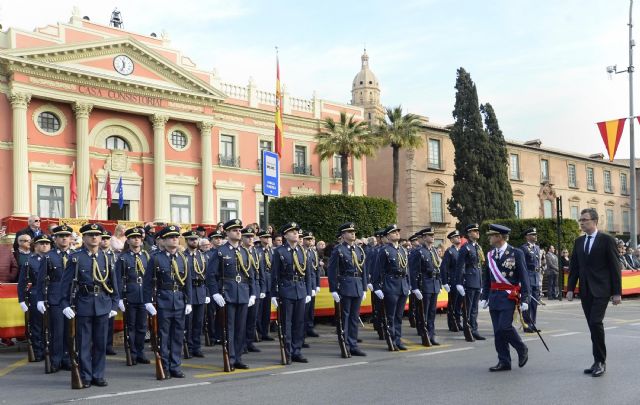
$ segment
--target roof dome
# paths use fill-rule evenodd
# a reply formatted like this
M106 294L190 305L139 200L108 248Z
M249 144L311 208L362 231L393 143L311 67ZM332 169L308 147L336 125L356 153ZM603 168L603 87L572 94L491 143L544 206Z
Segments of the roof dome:
M374 74L369 68L369 58L367 54L365 49L361 57L362 63L361 69L354 78L352 88L365 87L379 87L378 79Z

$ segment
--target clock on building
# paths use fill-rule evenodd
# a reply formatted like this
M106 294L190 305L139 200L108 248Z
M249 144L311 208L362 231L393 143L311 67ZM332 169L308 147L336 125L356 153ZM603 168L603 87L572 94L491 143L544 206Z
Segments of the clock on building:
M131 58L126 55L117 55L113 60L114 69L119 73L123 75L128 75L132 73L134 69L134 64Z

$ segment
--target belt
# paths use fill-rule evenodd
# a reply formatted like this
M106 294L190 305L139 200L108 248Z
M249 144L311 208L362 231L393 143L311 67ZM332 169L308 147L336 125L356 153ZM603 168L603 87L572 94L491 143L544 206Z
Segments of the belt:
M79 292L84 296L90 295L92 294L96 295L100 293L101 292L106 292L102 286L96 285L80 285L79 288Z
M248 278L244 277L243 277L239 274L238 274L234 277L226 277L223 279L228 279L236 281L238 284L241 283L248 283Z
M297 274L293 274L295 275L285 276L284 277L283 275L282 280L286 280L295 282L304 281L304 277Z
M393 278L402 278L406 277L407 273L395 273L393 274L386 274L386 276Z
M160 287L161 290L173 291L174 292L181 291L182 288L183 287L178 284L174 283L169 283L165 284L162 284Z
M205 281L203 280L194 280L193 282L192 280L192 285L196 287L199 287L205 285Z
M143 277L139 277L135 278L131 278L127 280L127 284L137 284L142 285L143 283Z
M505 292L509 291L508 295L508 299L513 300L519 303L519 299L520 285L514 285L503 283L492 282L490 286L492 291L505 291Z
M340 274L339 277L344 278L361 278L361 274L355 273L343 273L345 274Z

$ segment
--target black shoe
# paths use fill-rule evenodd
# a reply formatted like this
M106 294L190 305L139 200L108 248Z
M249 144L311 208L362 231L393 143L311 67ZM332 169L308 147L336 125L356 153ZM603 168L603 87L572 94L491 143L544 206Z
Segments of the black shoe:
M310 345L307 343L303 343L302 346L302 348L310 348Z
M89 388L91 386L91 382L89 381L82 381L82 388Z
M193 352L192 355L194 357L200 358L204 358L205 357L203 353L200 351L196 351L198 352Z
M594 362L591 366L591 367L583 370L584 374L592 374L594 369L596 366L597 362Z
M137 359L136 357L136 362L142 364L150 364L150 360L145 357L138 357Z
M434 346L438 346L441 344L436 340L434 339L436 338L431 338L430 340L432 345Z
M286 365L291 365L292 363L292 361L290 357L287 357L286 360Z
M60 369L67 371L71 371L71 367L70 364L62 363L60 367Z
M362 356L362 357L366 356L366 353L357 348L353 348L355 349L351 349L350 352L352 356Z
M222 340L217 339L216 338L213 342L214 347L216 345L220 345L222 344Z
M105 387L109 385L105 379L92 379L91 381L91 385L97 386L100 387ZM83 385L84 387L84 384Z
M491 369L488 369L492 372L505 371L511 370L511 366L507 364L503 363L499 363L495 366L489 368Z
M486 338L476 333L477 334L472 334L472 336L477 340L481 340L479 341L486 340Z
M242 354L248 354L248 349L246 348L244 348L242 352Z
M113 349L107 349L106 351L106 355L110 355L110 356L114 355L118 355L117 354Z
M274 341L275 339L270 336L266 335L268 336L263 336L262 339L264 341Z
M172 377L170 373L167 369L164 369L164 373L166 381L167 380L172 378Z
M184 373L180 370L171 370L170 372L170 376L176 378L184 378L186 377Z
M531 327L527 327L522 330L526 333L534 333L534 331Z
M464 329L461 323L458 323L456 326L458 330L459 331L463 331Z
M297 356L292 356L291 360L294 362L304 363L308 363L308 359L304 357L301 355L295 355Z
M253 344L249 344L247 348L248 352L253 352L257 353L262 351Z
M518 365L521 369L527 363L528 359L528 349L526 346L525 348L521 354L519 352L518 357Z
M44 359L44 357L35 357L34 363L35 362L42 362Z
M400 349L398 350L404 351L408 350L406 346L401 343L397 344L394 346L398 348L396 349Z
M319 337L319 334L314 331L315 330L311 330L306 333L307 338L308 337Z
M358 338L357 339L357 343L362 343L362 339Z
M234 364L234 368L237 369L242 369L244 370L249 369L249 366L241 362L237 362L235 363Z
M605 363L601 362L596 362L593 369L593 372L591 373L592 377L599 377L606 373L606 367Z
M137 361L136 359L132 359L131 361L132 365L131 363L132 366L137 365Z
M59 368L52 366L51 367L50 372L51 374L56 373L60 370Z

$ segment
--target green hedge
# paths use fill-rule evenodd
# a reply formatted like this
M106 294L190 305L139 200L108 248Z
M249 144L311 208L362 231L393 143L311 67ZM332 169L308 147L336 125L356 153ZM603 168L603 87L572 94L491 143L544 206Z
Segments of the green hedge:
M319 196L285 197L270 200L269 205L270 222L275 225L276 232L284 223L293 221L299 224L303 229L315 232L317 240L323 240L329 243L333 242L339 225L350 221L355 223L358 237L371 236L375 230L396 222L396 208L394 203L388 200L380 198L337 195L321 195Z
M480 228L481 234L481 244L486 253L489 247L488 238L486 235L490 223L497 223L509 227L511 231L509 242L513 246L518 247L525 243L525 239L522 234L527 228L536 227L538 238L538 244L545 248L552 244L558 250L558 243L556 225L556 219L538 219L502 219L488 220L482 223ZM566 248L571 252L574 241L581 233L577 222L572 219L564 219L562 222L562 248Z

